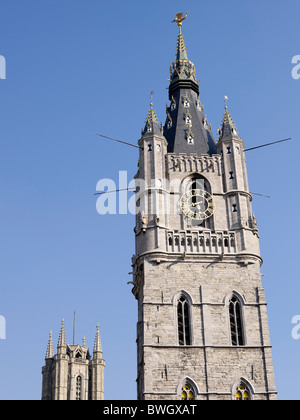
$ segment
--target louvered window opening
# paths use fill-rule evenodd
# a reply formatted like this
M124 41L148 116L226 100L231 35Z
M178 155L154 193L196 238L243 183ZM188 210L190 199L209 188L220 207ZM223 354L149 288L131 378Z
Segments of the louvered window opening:
M238 300L235 296L233 296L230 301L229 306L230 324L232 345L236 346L240 346L244 345L244 340L242 328L241 310L241 306L239 301Z
M179 299L177 308L178 324L178 335L179 345L183 345L182 346L191 344L190 331L189 306L188 302L184 296L183 296Z

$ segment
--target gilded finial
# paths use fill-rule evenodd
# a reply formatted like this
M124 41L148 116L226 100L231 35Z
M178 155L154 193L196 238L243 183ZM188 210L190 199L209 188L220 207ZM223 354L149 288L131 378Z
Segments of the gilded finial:
M227 100L228 102L228 98L225 94L224 96L225 110L223 117L222 124L222 128L219 127L218 132L220 139L233 136L240 138L237 131L235 124L229 111L228 112Z
M228 98L225 94L224 96L225 109L227 112L228 107L227 106L227 102Z
M178 26L181 32L182 23L184 19L185 20L189 12L187 12L183 17L183 13L179 13L177 14L175 19L171 22L173 23L173 22L177 23Z
M150 93L150 106L152 110L153 104L152 99L153 101L153 96L155 92L152 90Z
M154 91L151 91L150 94L150 109L148 113L147 120L146 118L146 123L148 128L151 127L151 124L158 121L155 111L153 108L153 102L152 102ZM149 131L151 131L150 128Z

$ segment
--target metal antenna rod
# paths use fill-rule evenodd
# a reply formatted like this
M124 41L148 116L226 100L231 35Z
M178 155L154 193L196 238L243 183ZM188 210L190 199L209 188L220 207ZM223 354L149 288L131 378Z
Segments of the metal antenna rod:
M75 343L75 311L74 311L73 326L73 346Z
M128 142L123 141L103 135L98 133L94 133L95 135L114 141L134 147L139 149L144 150L144 148L133 144ZM293 139L291 138L286 138L288 139L283 139L278 141L272 142L265 144L257 146L250 148L244 149L244 152L253 150L264 147L269 146L274 144L283 142L288 141Z
M249 193L255 195L256 195L268 198L270 198L272 197L267 195L251 192Z
M136 188L134 187L132 188L119 189L110 191L104 191L96 193L93 194L96 195L100 195L108 193L118 192L123 191L129 191L131 190L136 192Z
M134 187L132 188L119 189L110 191L104 191L96 193L93 194L95 195L100 195L104 194L117 192L124 191L135 191L136 193L136 189ZM261 196L268 198L270 198L272 197L267 195L251 192L249 193L251 194Z
M292 138L289 138L285 139L269 143L254 147L246 149L244 149L245 152L248 151L264 147L278 143L284 142L287 141L292 140Z
M94 133L95 135L108 139L121 143L143 150L143 148L139 146L135 145L134 144L123 141L113 138L106 136L96 133Z

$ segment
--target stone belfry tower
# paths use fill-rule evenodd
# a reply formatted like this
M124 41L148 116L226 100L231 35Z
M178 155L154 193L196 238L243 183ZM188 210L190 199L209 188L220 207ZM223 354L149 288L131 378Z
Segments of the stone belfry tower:
M260 400L276 399L276 395L264 289L261 282L261 260L257 223L252 211L252 197L249 191L243 142L228 110L226 96L224 115L216 143L200 100L194 65L188 58L184 39L181 30L183 15L179 13L175 21L179 27L176 58L170 69L169 101L165 126L160 125L152 104L139 142L140 150L136 187L137 211L135 231L136 253L133 257L133 293L138 302L137 345L137 399Z
M66 342L65 328L63 319L57 346L57 354L54 356L52 332L50 334L45 359L45 365L42 369L42 400L104 400L104 372L105 362L102 357L102 348L99 329L99 324L97 327L93 351L93 359L87 346L83 338L83 345L68 345Z

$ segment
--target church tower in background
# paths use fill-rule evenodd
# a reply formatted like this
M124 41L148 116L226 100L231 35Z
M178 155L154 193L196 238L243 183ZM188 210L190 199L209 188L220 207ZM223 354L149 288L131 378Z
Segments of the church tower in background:
M102 348L99 329L99 324L97 327L92 359L84 337L82 345L67 345L66 340L64 321L62 323L57 348L57 354L54 356L52 333L50 335L45 358L45 365L42 369L42 400L104 400L104 372L105 362L102 357Z
M276 400L276 395L264 289L262 285L260 268L262 264L257 223L252 210L252 197L249 191L243 141L228 109L226 96L224 114L216 142L199 96L199 88L194 64L189 60L181 28L185 16L178 14L175 20L179 28L176 57L170 69L169 102L166 109L167 118L164 127L159 123L152 102L139 143L140 148L138 170L136 177L136 200L137 211L135 231L136 253L133 257L133 293L138 302L137 345L137 399L212 400Z

